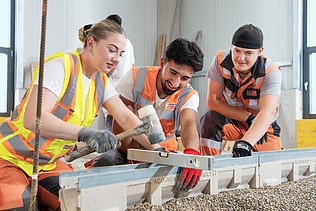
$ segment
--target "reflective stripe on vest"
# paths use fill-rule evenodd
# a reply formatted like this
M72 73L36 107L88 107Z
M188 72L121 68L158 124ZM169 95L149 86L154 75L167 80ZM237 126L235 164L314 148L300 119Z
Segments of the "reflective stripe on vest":
M38 70L36 70L30 88L23 98L21 104L17 106L10 119L4 122L0 126L0 148L0 157L9 160L22 168L29 174L31 173L32 167L35 138L35 133L24 128L23 123L25 108L36 77L37 77ZM81 65L79 61L79 54L75 52L70 54L57 53L47 58L45 61L59 57L63 57L65 61L65 67L64 90L60 99L56 103L51 113L64 121L68 121L70 118L76 103L76 90L78 79L78 75L81 70ZM47 170L54 168L54 162L69 151L74 145L76 141L68 140L64 140L40 137L39 144L39 161L40 165L39 170L44 167ZM91 89L91 83L90 86L91 92L89 96L95 100L89 104L97 108L93 111L95 114L89 114L89 119L95 117L95 115L102 104L104 94L108 81L106 75L97 71L92 77L95 89ZM82 121L78 119L73 121L72 124L80 125L85 123L86 119ZM92 109L87 104L85 108ZM79 113L83 112L80 109Z
M104 94L105 87L104 84L102 77L102 74L98 71L94 74L95 88L96 86L97 100L97 108L98 108L97 112L99 111L102 105Z
M133 97L134 107L134 111L136 111L138 104L141 108L142 107L146 105L153 104L153 101L148 100L142 97L142 95L141 95L143 91L144 85L145 80L147 71L146 67L139 67L138 70L138 72L135 84L133 91Z
M178 91L169 97L166 103L167 104L169 100L175 98L176 102L172 102L172 104L175 104L175 109L166 109L164 108L159 116L160 121L163 126L163 121L172 121L173 128L169 131L164 131L165 134L171 133L165 139L168 140L175 137L175 132L178 132L180 125L180 112L181 108L186 101L189 94L196 92L188 83L188 86ZM134 68L134 74L138 70L134 87L133 91L134 109L136 110L139 108L149 104L153 104L156 99L156 85L154 86L155 90L151 90L151 96L147 96L151 99L147 99L142 96L148 71L146 67L139 67L138 69ZM155 72L155 76L157 76L159 72L158 66ZM151 80L150 82L156 84L156 77L155 80Z
M223 96L225 100L229 105L233 106L237 106L248 111L256 114L259 110L259 99L245 99L243 95L243 93L246 89L250 88L255 89L260 89L264 80L265 76L260 77L256 78L256 79L252 77L252 73L250 72L243 80L240 85L236 92L230 90L225 83L225 87L223 91ZM225 58L229 55L229 51L218 51L217 54L217 63L223 77L224 78L231 81L232 84L236 83L236 79L232 76L232 71L225 68L221 66L221 64ZM278 66L270 60L266 58L265 67L265 74L268 74L270 71L278 68ZM262 56L260 57L264 58L266 57Z
M219 142L212 139L202 138L200 140L200 146L208 147L218 149L220 150L221 148L222 142Z
M71 71L72 73L70 76L69 82L66 90L64 94L60 100L61 103L67 107L63 107L59 105L54 109L52 113L57 117L60 119L67 121L69 119L65 120L66 115L69 111L69 109L74 99L76 88L77 78L77 74L76 67L78 59L77 58L75 55L70 54L73 60L73 67Z

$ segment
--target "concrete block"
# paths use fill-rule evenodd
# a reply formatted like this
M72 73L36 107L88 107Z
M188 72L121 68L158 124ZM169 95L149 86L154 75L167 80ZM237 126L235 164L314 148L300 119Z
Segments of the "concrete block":
M61 206L61 210L65 211L69 211L78 210L78 198L79 194L78 190L74 188L70 189L65 189L61 188L59 192L59 198Z
M249 157L236 158L232 158L231 154L227 154L216 156L205 157L202 159L209 159L209 170L203 170L200 181L196 187L189 192L181 193L177 190L175 185L178 179L179 168L177 167L155 164L138 164L97 168L89 170L63 173L60 176L60 196L61 206L63 210L124 210L128 207L144 202L160 205L173 198L186 197L191 197L203 194L216 194L222 191L227 191L235 189L252 188L257 188L270 185L273 186L288 181L296 180L316 174L315 170L316 164L316 149L305 149L303 150L287 150L268 152L258 152Z
M127 193L126 182L121 184L110 185L104 186L96 187L88 189L82 189L80 190L80 194L78 198L78 208L81 210L91 210L93 207L93 210L125 210L127 207Z
M287 150L268 152L263 152L257 153L259 157L259 164L258 162L259 169L260 187L267 186L272 186L277 185L283 182L293 181L309 176L316 174L315 170L316 160L316 149L305 149L303 150Z

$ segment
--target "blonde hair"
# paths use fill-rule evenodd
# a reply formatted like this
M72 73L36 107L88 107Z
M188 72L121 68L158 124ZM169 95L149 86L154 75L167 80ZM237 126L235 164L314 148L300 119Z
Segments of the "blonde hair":
M122 27L115 22L114 21L105 19L106 20L102 20L94 24L89 24L84 26L79 29L78 34L79 39L83 44L84 42L84 49L86 46L87 38L91 36L92 37L94 38L97 43L100 39L107 39L110 33L121 34L125 36L125 33Z

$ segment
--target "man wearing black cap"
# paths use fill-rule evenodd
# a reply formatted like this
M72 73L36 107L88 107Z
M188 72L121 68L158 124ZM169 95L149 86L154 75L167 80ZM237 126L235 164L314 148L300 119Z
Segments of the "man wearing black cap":
M250 156L252 151L261 151L280 150L282 146L280 135L280 128L276 121L278 114L278 106L281 89L281 72L278 66L269 59L262 55L263 48L263 35L261 29L251 24L248 24L241 27L235 32L233 36L231 49L218 51L211 64L207 74L209 78L208 93L208 112L201 118L201 152L206 155L217 155L221 153L222 145L222 140L236 141L233 150L233 157L237 157Z

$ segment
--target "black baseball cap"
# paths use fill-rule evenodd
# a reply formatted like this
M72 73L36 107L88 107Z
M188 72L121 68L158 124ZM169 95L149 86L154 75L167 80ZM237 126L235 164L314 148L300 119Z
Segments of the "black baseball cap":
M262 47L263 45L263 34L260 28L251 24L247 24L242 26L234 33L232 40L232 44L238 47L252 49L258 49Z

